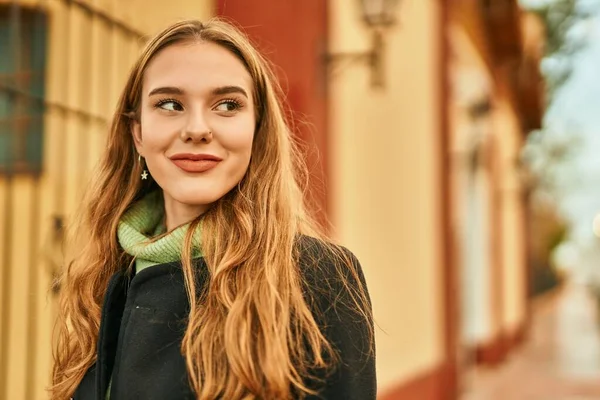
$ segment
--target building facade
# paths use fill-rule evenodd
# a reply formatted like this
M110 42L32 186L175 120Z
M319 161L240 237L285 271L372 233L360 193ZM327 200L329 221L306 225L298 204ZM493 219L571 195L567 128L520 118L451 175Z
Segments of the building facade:
M154 0L0 0L0 309L0 399L43 399L49 379L52 329L56 311L56 296L53 279L62 266L63 235L101 152L111 116L128 72L147 38L166 24L185 17L205 19L218 15L238 22L276 66L289 104L296 134L305 142L307 162L311 170L311 206L322 221L331 220L331 234L356 253L363 266L371 294L377 327L377 367L381 399L455 400L468 384L468 371L474 363L499 363L525 334L528 317L525 191L519 178L518 154L527 132L539 124L540 78L531 71L538 61L540 37L534 21L518 9L514 0L501 0L493 11L482 7L491 2L434 0L403 1L396 11L398 22L381 32L383 60L378 69L362 61L348 63L340 55L366 52L373 43L373 33L362 20L360 1L184 0L161 2Z

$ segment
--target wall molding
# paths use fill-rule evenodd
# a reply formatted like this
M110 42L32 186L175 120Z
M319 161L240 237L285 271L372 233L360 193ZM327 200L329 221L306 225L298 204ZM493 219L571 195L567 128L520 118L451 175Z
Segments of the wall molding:
M477 365L488 366L492 367L500 364L516 349L526 341L528 330L528 324L526 320L524 320L513 330L499 333L490 341L475 346L472 350L473 358Z
M441 363L427 371L416 376L411 379L402 382L385 391L378 396L378 400L454 400L453 393L453 377L455 374L453 363Z

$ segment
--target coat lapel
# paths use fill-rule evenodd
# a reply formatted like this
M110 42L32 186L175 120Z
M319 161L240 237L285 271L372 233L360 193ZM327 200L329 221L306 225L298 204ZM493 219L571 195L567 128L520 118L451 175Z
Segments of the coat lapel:
M97 399L105 399L114 364L121 322L127 294L128 280L123 271L118 271L111 279L108 286L102 310L100 329L98 340L97 349L96 379Z

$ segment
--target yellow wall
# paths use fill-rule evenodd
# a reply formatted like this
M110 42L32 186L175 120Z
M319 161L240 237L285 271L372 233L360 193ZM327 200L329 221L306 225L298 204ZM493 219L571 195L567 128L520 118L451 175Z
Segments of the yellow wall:
M165 24L181 19L188 18L192 18L205 19L214 15L215 9L216 1L212 0L179 0L167 2L159 0L129 0L125 1L117 0L87 0L86 2L92 4L120 20L132 26L147 35L152 35Z
M73 212L89 174L102 149L108 122L127 74L141 47L141 43L133 36L83 11L81 7L72 4L68 12L67 0L31 1L26 3L42 5L48 11L49 19L46 91L48 101L63 108L49 107L45 119L44 171L39 181L27 176L18 177L9 182L0 175L0 227L6 227L5 200L10 196L13 227L7 233L11 238L11 257L8 265L0 264L0 272L9 274L9 282L0 284L0 303L7 294L8 314L0 316L0 344L4 340L7 345L5 354L0 354L8 368L0 371L0 399L45 399L44 387L48 384L50 364L51 332L55 310L54 297L49 291L51 280L49 256L59 251L51 244L53 215L69 217ZM213 0L179 0L175 2L152 0L98 0L87 2L146 34L153 33L165 24L184 17L207 18L212 15ZM7 250L3 247L5 229L0 229L0 261ZM88 117L74 111L83 111Z
M482 154L489 145L493 129L490 114L474 119L469 113L469 109L478 103L487 99L491 101L494 95L494 81L483 54L461 23L457 21L451 25L451 47L453 56L450 63L452 87L450 100L451 120L452 183L454 214L454 233L458 247L457 262L460 285L460 314L461 322L460 343L467 356L475 346L490 342L495 338L500 329L494 319L493 300L494 291L492 278L494 274L493 245L489 239L494 228L491 218L492 212L490 202L493 197L493 178L486 159L482 158L474 172L471 158L477 146Z
M521 197L521 184L518 173L517 165L520 149L523 143L521 129L512 106L506 97L502 96L497 99L495 115L495 132L497 136L500 149L501 177L500 193L502 222L503 266L503 302L504 300L502 323L505 332L513 333L525 319L526 312L525 293L525 271L526 267L524 254L526 241L524 227L524 212Z
M335 70L330 80L331 187L333 220L340 240L357 254L363 265L372 298L376 322L378 380L382 389L432 368L442 361L441 243L439 209L440 202L438 151L439 129L438 42L437 0L401 2L398 12L401 22L387 33L385 77L388 86L382 91L370 88L370 70L364 65L354 65ZM331 38L329 51L333 52L362 50L369 46L369 33L362 25L357 1L331 0L330 5Z
M457 60L460 60L465 72L461 77L465 84L461 84L460 80L454 80L453 87L454 98L459 100L470 96L474 98L488 92L492 99L492 106L490 132L493 136L493 158L498 160L498 176L492 176L494 192L489 194L497 198L500 216L499 249L498 253L501 283L495 282L496 272L490 275L490 285L499 285L501 289L491 287L490 296L499 296L501 303L495 298L490 298L489 308L491 326L487 336L481 336L480 344L485 344L503 333L513 334L524 321L526 316L525 279L525 229L524 221L525 215L521 198L521 185L517 165L521 148L523 144L523 134L518 118L518 111L512 103L509 92L502 85L503 80L498 72L503 66L497 66L496 79L492 79L495 73L489 69L494 66L487 61L494 58L485 56L486 46L478 44L484 34L476 29L478 24L473 21L465 19L461 13L457 13L457 24L452 34L453 52ZM538 59L542 50L540 44L543 38L543 31L537 18L525 14L523 20L525 50ZM460 134L460 125L466 122L461 118L459 111L455 109L452 118L454 125L454 134ZM453 141L455 147L454 151L459 153L464 144L459 137L454 136ZM457 199L456 205L464 205L464 199ZM478 79L478 75L485 75L486 79ZM494 253L490 253L490 257L495 257Z

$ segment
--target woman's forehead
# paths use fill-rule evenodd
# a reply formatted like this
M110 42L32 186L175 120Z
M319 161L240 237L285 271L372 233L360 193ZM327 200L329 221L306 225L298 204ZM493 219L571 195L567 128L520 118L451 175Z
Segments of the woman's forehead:
M230 51L220 45L210 42L195 42L187 43L173 44L162 50L150 61L144 75L143 88L145 97L152 91L159 87L176 87L188 92L204 92L219 87L240 87L250 96L253 91L253 82L249 72L239 58Z

